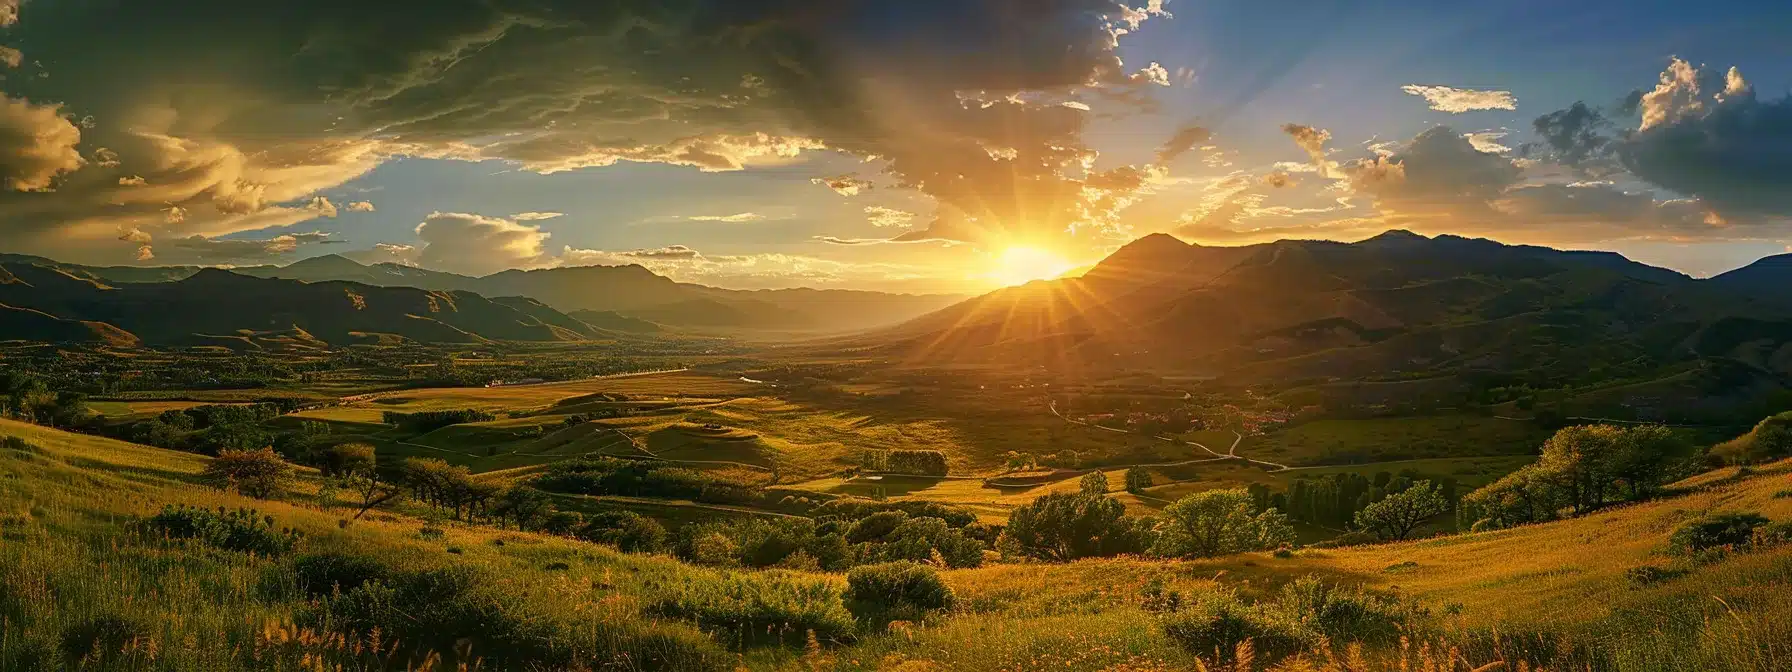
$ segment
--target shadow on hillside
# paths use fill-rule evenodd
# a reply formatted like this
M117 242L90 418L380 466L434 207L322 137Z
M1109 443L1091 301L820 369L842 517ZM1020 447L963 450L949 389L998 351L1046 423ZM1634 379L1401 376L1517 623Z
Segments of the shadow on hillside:
M155 486L178 485L206 485L200 474L151 467L127 466L90 458L70 456L62 458L64 462L72 467L94 471L117 476L126 480Z

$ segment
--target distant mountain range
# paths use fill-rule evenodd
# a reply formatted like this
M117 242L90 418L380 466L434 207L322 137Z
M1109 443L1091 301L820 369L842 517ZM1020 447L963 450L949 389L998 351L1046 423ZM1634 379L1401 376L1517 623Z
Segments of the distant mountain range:
M308 282L350 282L379 287L406 287L445 292L469 292L486 297L526 296L565 313L579 312L603 324L598 327L632 333L647 333L665 328L724 333L790 333L849 332L894 324L963 300L963 296L894 294L864 291L800 289L767 290L732 290L676 282L636 265L571 267L527 271L511 270L479 278L389 263L367 265L333 254L305 259L286 266L235 267L229 271L237 275ZM50 266L90 276L113 286L180 281L201 273L205 268L192 266L142 267L101 267L67 264L25 255L0 255L0 261Z
M1574 252L1451 236L1428 237L1393 230L1362 242L1286 241L1241 247L1203 247L1160 234L1138 239L1080 276L1003 289L891 327L836 342L912 362L1002 364L1097 372L1136 370L1286 387L1366 380L1415 381L1429 378L1505 382L1549 387L1713 367L1778 388L1788 386L1792 362L1792 255L1774 257L1713 279L1700 280L1604 252Z
M51 265L0 262L0 340L95 341L118 345L222 345L234 347L311 347L380 341L394 337L423 342L469 343L490 340L539 341L576 341L604 336L608 333L530 299L517 297L491 299L465 291L438 291L331 281L310 283L253 277L207 268L178 281L111 284L93 274Z

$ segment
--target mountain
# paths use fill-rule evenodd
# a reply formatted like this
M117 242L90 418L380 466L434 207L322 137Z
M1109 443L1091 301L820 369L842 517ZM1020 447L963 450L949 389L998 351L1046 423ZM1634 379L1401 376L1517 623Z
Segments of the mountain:
M383 334L424 342L477 342L487 340L572 341L601 336L603 332L532 300L521 298L489 299L470 292L446 292L335 281L307 283L290 280L259 278L208 268L176 282L109 284L90 274L52 266L0 262L0 303L9 307L7 326L32 327L22 332L61 336L53 340L90 340L68 323L78 323L104 341L137 340L153 345L238 344L312 346L355 343Z
M529 270L509 270L479 278L388 263L365 265L338 255L323 255L284 266L261 266L232 269L236 273L266 278L282 278L308 282L347 281L379 286L401 286L442 291L468 291L487 296L527 296L563 312L606 312L674 328L721 331L794 332L848 332L889 325L950 305L964 297L944 295L911 295L849 290L784 289L778 290L730 290L673 281L639 266L590 266Z
M596 328L616 332L642 334L658 333L664 330L660 325L646 320L624 316L612 311L600 311L583 310L570 312L570 316Z
M877 350L904 361L1045 366L1066 371L1108 372L1130 370L1204 377L1240 384L1312 385L1329 381L1412 380L1438 376L1556 386L1596 376L1641 375L1719 358L1742 367L1743 374L1781 381L1792 376L1792 311L1764 307L1761 301L1728 288L1737 282L1700 281L1609 253L1566 251L1445 235L1436 237L1393 231L1356 243L1288 240L1235 248L1202 247L1160 235L1134 240L1082 276L1003 289L892 327L834 342L841 345Z
M1734 292L1747 294L1767 299L1787 300L1792 298L1792 270L1792 254L1782 254L1761 259L1752 264L1711 278L1708 282Z

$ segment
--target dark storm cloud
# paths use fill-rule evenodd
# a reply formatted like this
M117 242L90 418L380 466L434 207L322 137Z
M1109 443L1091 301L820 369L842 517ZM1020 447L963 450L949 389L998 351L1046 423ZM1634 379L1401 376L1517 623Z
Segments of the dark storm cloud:
M1111 224L1111 212L1088 205L1082 168L1092 155L1080 138L1089 111L1061 104L1076 90L1139 86L1114 52L1118 35L1149 15L1108 0L846 0L828 3L787 0L338 0L171 0L155 3L95 0L29 4L12 32L54 76L5 82L9 104L33 106L0 119L0 137L26 137L47 110L93 120L71 155L68 133L26 160L0 154L0 174L25 187L57 179L57 194L0 198L0 214L43 247L134 232L147 236L211 235L293 223L313 193L360 176L393 155L510 160L542 173L640 160L724 171L824 148L881 159L896 183L933 195L943 207L930 235L953 238L1000 233L1012 227L1052 231ZM76 171L74 158L101 156L105 158Z
M1619 114L1640 116L1633 130L1623 130L1583 104L1540 117L1534 124L1558 160L1571 165L1607 164L1653 186L1694 198L1725 223L1742 223L1792 217L1792 96L1763 100L1734 67L1726 72L1696 68L1684 60L1674 59L1653 90L1635 92L1617 107Z

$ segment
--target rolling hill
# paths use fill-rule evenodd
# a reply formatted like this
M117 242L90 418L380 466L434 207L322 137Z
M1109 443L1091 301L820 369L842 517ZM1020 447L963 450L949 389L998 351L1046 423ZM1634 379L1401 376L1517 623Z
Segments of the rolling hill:
M477 342L486 340L573 341L602 336L606 333L528 298L490 299L465 291L431 291L336 281L311 283L253 277L208 268L175 282L110 284L88 273L54 266L0 263L0 302L9 308L4 314L6 334L23 334L25 338L167 345L351 344L380 333L423 342Z
M1741 290L1740 280L1699 280L1602 252L1574 252L1451 236L1426 237L1401 230L1355 243L1287 240L1235 249L1189 245L1167 235L1147 236L1124 247L1082 276L1003 289L898 325L839 342L913 362L1041 365L1064 371L1138 370L1217 378L1224 382L1286 386L1369 379L1395 380L1445 376L1528 383L1538 388L1664 372L1713 361L1769 386L1783 388L1792 373L1792 312L1755 292Z
M842 333L890 325L949 305L964 298L956 295L913 295L851 290L786 289L768 290L732 290L672 281L638 265L568 267L533 270L509 270L479 278L390 263L364 264L333 254L304 259L285 266L252 266L229 269L239 275L311 282L350 282L381 287L406 287L445 292L470 292L489 297L524 296L563 312L589 311L614 313L622 317L654 322L666 327L705 331L810 332ZM0 262L55 266L115 285L182 280L205 270L195 266L141 267L97 267L63 263L39 257L0 254Z

